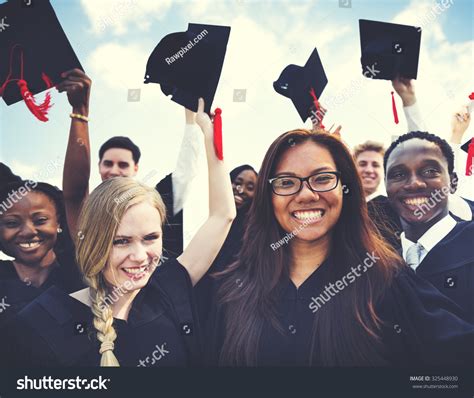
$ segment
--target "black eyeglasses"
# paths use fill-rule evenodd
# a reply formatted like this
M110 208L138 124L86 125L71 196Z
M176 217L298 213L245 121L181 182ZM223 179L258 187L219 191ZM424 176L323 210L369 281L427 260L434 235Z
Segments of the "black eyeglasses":
M302 188L303 182L307 181L310 189L314 192L325 192L333 190L337 187L341 173L337 171L331 171L327 172L320 172L304 178L293 176L282 176L273 178L268 180L272 187L273 193L282 196L287 196L297 194Z

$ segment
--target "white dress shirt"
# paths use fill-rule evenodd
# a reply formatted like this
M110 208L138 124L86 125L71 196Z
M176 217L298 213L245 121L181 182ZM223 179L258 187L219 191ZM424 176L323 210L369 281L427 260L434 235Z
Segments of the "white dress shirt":
M172 180L173 194L173 214L175 215L182 210L189 193L192 182L198 173L198 164L200 156L202 156L202 149L204 145L203 135L199 127L195 124L186 124L182 142L178 156L176 166L171 176Z
M418 240L418 242L412 242L411 240L407 239L404 232L400 235L402 247L403 257L406 262L407 258L407 252L410 247L416 243L418 243L422 245L424 249L423 254L420 258L419 265L430 251L444 238L453 230L456 225L456 222L450 214L441 219L424 233ZM412 267L416 270L417 267Z

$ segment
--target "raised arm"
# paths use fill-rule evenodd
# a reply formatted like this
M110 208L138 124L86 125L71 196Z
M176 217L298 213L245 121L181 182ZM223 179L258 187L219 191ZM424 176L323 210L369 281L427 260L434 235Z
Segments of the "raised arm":
M392 85L397 94L401 97L402 100L404 113L407 121L407 127L408 131L426 131L426 128L423 122L418 106L415 92L414 81L409 79L399 77L392 81Z
M84 72L78 69L74 69L64 73L65 80L57 86L59 92L66 92L70 103L72 107L71 122L69 137L63 173L63 191L68 225L71 236L74 239L77 233L77 222L82 204L84 200L88 195L91 163L88 123L87 119L89 114L89 103L91 80L86 76Z
M207 271L216 257L225 240L231 226L232 222L236 215L236 211L231 184L224 162L218 159L215 154L213 139L213 125L209 117L204 111L204 100L200 99L196 120L204 135L208 167L209 179L209 217L192 239L184 252L178 257L178 261L186 268L194 286Z

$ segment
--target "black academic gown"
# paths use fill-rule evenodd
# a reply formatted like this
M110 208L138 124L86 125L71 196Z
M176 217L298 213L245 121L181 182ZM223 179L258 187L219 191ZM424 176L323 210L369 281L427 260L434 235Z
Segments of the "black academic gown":
M459 222L450 233L437 244L426 256L416 269L417 274L431 283L442 293L458 304L466 313L468 320L474 323L474 222Z
M192 295L192 283L186 270L177 260L173 259L163 264L155 270L146 286L142 288L134 300L127 321L114 319L114 326L117 333L114 352L121 366L138 367L165 366L187 366L195 364L199 355L198 336L199 332ZM7 340L9 344L0 351L0 357L7 366L35 366L40 367L61 366L100 366L99 344L92 322L93 318L91 310L88 306L71 297L56 287L52 287L23 309L7 326ZM112 302L115 296L110 295Z
M383 361L380 366L404 366L429 365L463 365L472 361L474 340L474 326L460 318L462 312L458 306L442 295L430 284L418 276L409 267L404 267L394 279L392 285L388 287L380 301L376 305L376 310L384 324L380 334L384 344ZM262 319L263 327L257 350L257 366L309 366L311 349L311 337L314 314L313 298L323 293L330 280L328 271L331 266L331 259L328 259L302 283L298 289L288 277L282 278L275 293L276 312L282 332L273 327L270 322ZM211 366L217 365L224 338L224 325L225 309L214 302L212 314L208 325L205 348L207 364ZM332 311L330 299L316 311ZM324 366L318 358L313 358L311 366ZM354 366L370 366L366 363L359 363Z
M237 211L237 215L232 224L231 228L223 245L215 260L207 272L195 286L195 293L200 321L203 326L206 323L209 316L212 297L212 293L215 284L214 279L211 275L212 273L219 272L224 270L237 259L238 254L242 246L243 237L247 220L248 207Z
M166 207L166 213L167 219L163 228L163 249L165 257L176 258L183 252L183 209L175 215L173 215L173 206L174 204L173 193L172 174L169 174L159 182L155 188L160 194Z
M0 308L0 345L1 341L2 327L18 312L37 297L52 286L56 286L64 291L69 293L80 289L84 287L80 273L74 261L73 254L62 252L61 259L58 258L51 266L52 270L45 282L39 287L35 287L28 281L21 281L11 261L0 261L0 304L3 301L8 304Z

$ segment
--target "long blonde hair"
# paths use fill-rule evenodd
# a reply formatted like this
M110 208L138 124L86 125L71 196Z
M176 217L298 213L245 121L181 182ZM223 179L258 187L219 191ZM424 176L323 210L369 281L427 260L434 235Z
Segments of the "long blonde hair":
M109 289L103 275L103 271L106 266L113 247L113 242L121 220L126 211L132 206L148 200L158 211L163 224L166 216L166 208L160 196L156 190L127 177L117 177L106 180L102 183L92 192L83 205L79 219L78 232L76 239L76 260L87 284L90 288L91 309L94 317L93 323L97 333L97 338L101 344L99 351L101 355L100 366L120 366L118 361L113 352L115 339L117 335L113 326L113 313L111 308L102 304L108 293Z

